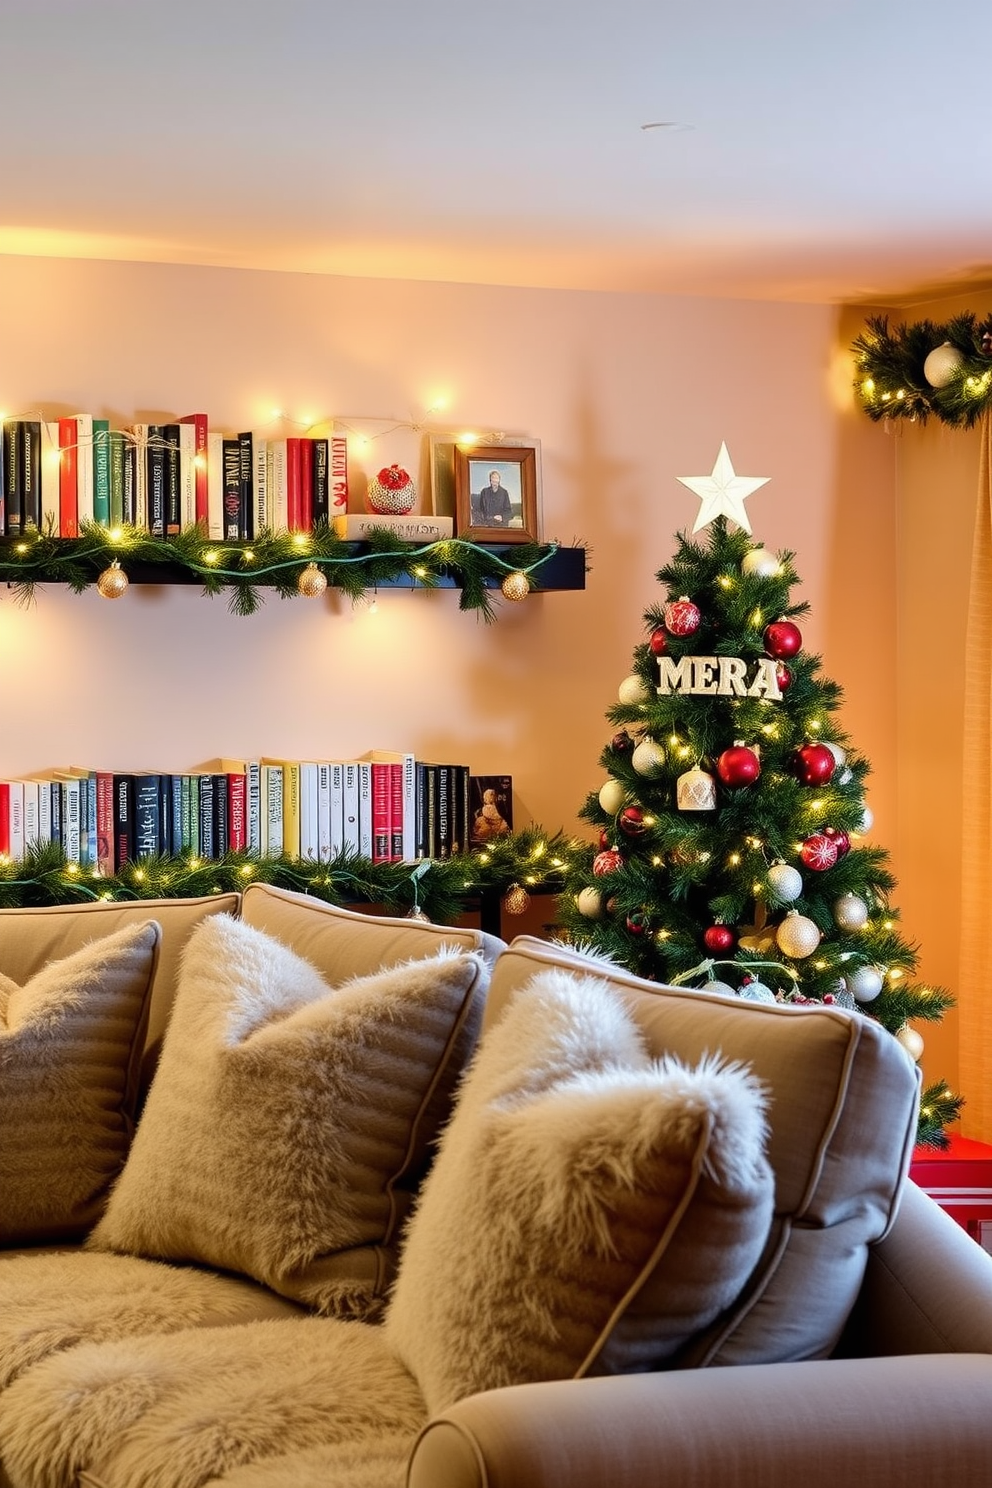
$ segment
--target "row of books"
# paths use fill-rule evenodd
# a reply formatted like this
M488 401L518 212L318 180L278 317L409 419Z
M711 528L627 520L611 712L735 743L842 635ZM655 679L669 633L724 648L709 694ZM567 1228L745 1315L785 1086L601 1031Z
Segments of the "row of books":
M58 844L69 860L108 876L120 871L125 863L149 856L187 852L210 859L235 851L329 862L343 852L353 851L378 863L450 858L512 827L512 784L509 776L471 777L468 766L418 761L412 753L371 752L359 759L346 761L236 760L216 758L187 773L117 772L71 768L42 775L0 781L0 855L19 861L30 845Z
M318 520L330 521L348 510L347 442L344 435L273 438L250 431L229 435L211 429L206 414L196 413L161 424L137 423L125 429L110 428L110 421L83 414L51 420L32 418L4 418L0 440L0 536L18 537L35 528L66 538L77 537L82 522L134 525L159 539L198 523L211 540L251 539L263 531L311 531Z

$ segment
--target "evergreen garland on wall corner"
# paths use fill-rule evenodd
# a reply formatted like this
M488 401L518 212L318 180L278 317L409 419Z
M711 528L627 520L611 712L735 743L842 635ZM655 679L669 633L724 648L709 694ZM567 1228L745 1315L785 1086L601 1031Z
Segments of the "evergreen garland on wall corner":
M874 422L906 419L924 424L931 415L949 426L971 428L992 405L992 315L979 322L977 315L968 312L941 324L926 320L911 324L901 324L890 331L887 315L868 318L865 331L851 344L858 363L854 386L861 408Z

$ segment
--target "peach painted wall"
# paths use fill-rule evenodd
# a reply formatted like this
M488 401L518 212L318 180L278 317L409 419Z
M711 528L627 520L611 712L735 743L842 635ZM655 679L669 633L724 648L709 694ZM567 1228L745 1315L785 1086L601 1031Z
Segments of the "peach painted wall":
M976 508L979 452L977 432L960 431L931 420L926 427L908 426L886 438L895 451L897 476L898 692L898 792L896 858L903 887L902 907L906 924L922 944L921 968L926 978L955 990L958 975L962 821L968 798L962 768L965 640L972 541ZM913 306L892 314L891 323L931 320L939 324L969 310L983 317L992 311L992 290ZM959 1029L953 1012L934 1028L920 1027L926 1041L924 1070L956 1078Z
M511 771L515 779L517 823L576 830L576 809L601 776L596 761L608 730L604 717L642 633L642 609L660 595L654 574L670 554L676 529L693 525L698 503L674 477L709 472L724 439L739 473L772 478L748 500L755 534L771 547L794 549L812 610L805 636L846 691L845 726L877 766L872 795L880 841L895 843L895 584L891 445L851 408L846 347L852 327L831 307L488 288L160 266L0 258L0 406L9 411L86 409L120 422L205 408L219 427L260 427L274 405L291 412L417 419L443 393L450 423L538 436L543 442L545 535L591 546L588 590L502 605L500 622L491 628L458 611L455 594L382 593L375 616L342 600L268 602L257 617L240 621L192 588L134 588L118 604L51 588L27 612L0 600L0 772L16 773L69 762L117 768L186 768L209 755L347 756L374 746L465 760L478 772Z

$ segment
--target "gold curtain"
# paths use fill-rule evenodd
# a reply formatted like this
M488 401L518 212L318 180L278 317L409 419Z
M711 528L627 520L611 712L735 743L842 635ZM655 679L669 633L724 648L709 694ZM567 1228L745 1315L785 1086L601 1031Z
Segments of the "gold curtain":
M992 1143L992 520L992 416L986 412L981 425L980 469L969 604L965 677L963 854L961 961L958 991L961 1087L966 1099L961 1123L964 1135Z

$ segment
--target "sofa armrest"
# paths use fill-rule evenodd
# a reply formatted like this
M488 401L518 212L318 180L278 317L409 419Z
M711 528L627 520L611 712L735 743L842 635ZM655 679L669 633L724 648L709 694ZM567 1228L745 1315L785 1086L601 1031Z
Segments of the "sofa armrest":
M725 1488L730 1482L740 1488L833 1488L845 1481L871 1484L873 1488L903 1488L910 1482L945 1482L957 1488L987 1488L992 1481L992 1357L955 1354L732 1367L516 1386L475 1395L456 1404L425 1427L411 1457L407 1488L562 1488L686 1488Z
M863 1356L923 1353L992 1353L992 1257L925 1193L910 1181L905 1184L898 1213L888 1236L870 1248L865 1279L839 1352Z

